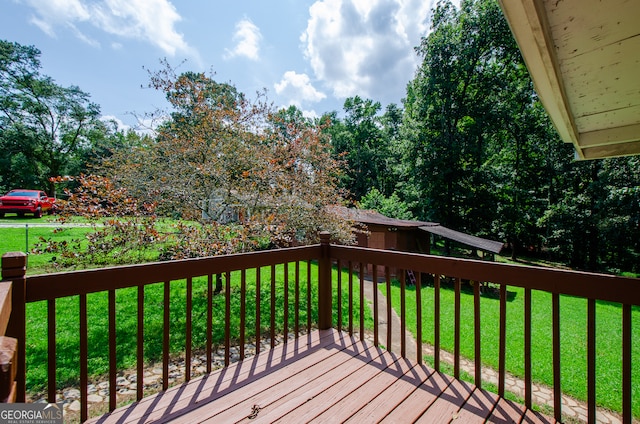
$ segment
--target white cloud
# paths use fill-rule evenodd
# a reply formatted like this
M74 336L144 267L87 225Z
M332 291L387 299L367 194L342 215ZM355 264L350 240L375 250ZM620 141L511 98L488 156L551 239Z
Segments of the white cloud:
M142 39L161 48L164 52L172 56L179 52L189 52L190 48L181 34L176 31L174 25L182 19L172 3L166 0L107 0L96 6L94 15L98 20L98 24L104 31L127 38Z
M358 95L385 102L398 102L404 95L407 82L412 79L418 62L414 47L420 44L421 37L427 34L427 24L432 2L420 0L318 0L310 7L308 25L301 37L305 54L317 78L332 90L334 96L341 98Z
M141 40L156 46L168 55L172 56L179 52L190 54L194 53L183 37L175 28L176 23L180 21L181 17L169 0L103 0L91 3L84 3L79 0L23 0L23 2L34 9L36 16L32 17L31 22L50 36L55 36L55 28L60 27L69 29L81 40L95 46L99 46L98 42L90 38L80 29L79 25L88 23L107 33L124 38Z
M302 113L304 117L311 119L315 119L320 117L316 111L314 110L302 110Z
M286 71L280 82L273 85L277 94L289 100L289 103L297 106L301 106L302 102L317 102L322 100L327 97L325 94L319 91L312 85L309 77L305 74L299 74L294 71Z
M25 3L35 9L40 18L35 18L43 22L47 25L56 24L65 24L69 22L86 21L90 19L91 15L87 7L79 0L50 0L45 2L37 0L25 0Z
M44 2L36 0L24 0L27 5L35 9L36 15L31 17L30 22L35 25L52 38L56 36L55 27L59 25L69 28L77 33L75 22L83 22L89 20L91 15L86 7L78 0L53 0Z
M233 40L237 43L232 50L226 49L225 59L241 56L253 60L259 60L259 49L262 36L260 30L250 19L244 18L236 24Z
M113 115L104 115L100 117L100 120L104 122L108 125L112 125L114 130L124 131L128 131L131 127L123 122L122 120L117 117Z

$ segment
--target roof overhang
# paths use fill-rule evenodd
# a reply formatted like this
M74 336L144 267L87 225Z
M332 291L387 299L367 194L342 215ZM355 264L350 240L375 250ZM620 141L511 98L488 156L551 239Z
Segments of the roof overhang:
M640 24L640 0L498 0L523 56L539 97L550 116L561 138L574 145L578 159L592 159L640 154Z

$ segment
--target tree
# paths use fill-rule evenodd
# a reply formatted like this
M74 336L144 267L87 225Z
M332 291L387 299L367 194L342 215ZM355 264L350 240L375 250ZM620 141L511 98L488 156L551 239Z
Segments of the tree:
M638 207L640 203L640 176L637 157L590 161L568 163L565 174L559 182L560 188L557 201L550 205L544 216L540 219L540 225L548 229L547 244L551 252L559 258L568 260L570 267L597 271L603 269L618 272L622 270L639 272L640 247L637 240L640 233Z
M78 168L86 170L86 173L90 173L94 167L98 167L106 160L117 152L129 152L134 149L147 145L152 142L151 137L147 134L139 133L130 128L126 130L119 128L117 121L100 119L91 129L87 134L88 143L77 155L79 163Z
M77 155L89 143L88 134L96 124L99 113L99 107L89 101L89 95L75 86L63 87L56 84L52 78L40 74L40 51L33 46L23 46L17 43L0 40L0 152L0 159L3 171L2 179L5 186L48 187L51 196L55 194L55 186L49 182L49 178L61 175L79 173Z
M70 217L82 217L91 224L92 230L82 239L64 240L60 242L54 237L47 239L41 237L39 242L34 249L36 253L57 253L52 260L55 267L70 267L133 263L155 260L155 251L167 241L164 234L160 233L156 227L155 203L144 203L130 196L125 188L118 187L107 178L93 175L81 175L77 177L62 177L52 178L52 184L75 182L73 190L65 188L66 199L58 202L58 220L63 222Z
M471 152L473 133L478 127L474 111L483 101L482 71L492 56L492 41L486 29L494 26L494 22L480 22L482 17L476 15L472 3L463 1L460 12L449 2L439 2L432 16L432 32L423 41L417 50L424 59L413 81L408 85L405 107L405 134L412 142L406 158L412 162L411 175L423 201L418 213L423 217L440 222L446 226L463 229L464 194L463 185L473 168L474 161Z
M318 239L318 231L331 229L338 239L348 239L346 225L327 217L323 207L339 202L341 198L337 183L341 170L338 162L332 158L329 140L322 123L310 122L297 109L275 111L262 93L251 100L230 85L217 83L211 76L189 72L178 74L165 62L163 69L151 74L151 86L164 92L171 106L167 119L157 130L155 141L126 152L115 154L104 164L103 171L140 198L159 201L159 212L197 220L204 224L210 221L222 221L224 215L235 214L238 222L246 228L267 230L276 244L306 243Z
M604 245L599 249L600 259L609 271L618 272L624 270L640 274L640 157L635 156L631 157L605 160L602 167L602 182L605 192L602 208L602 218L600 222L600 233Z
M392 218L409 220L414 218L406 203L402 202L396 193L387 198L374 187L363 197L360 203L360 208L374 210L384 215Z
M330 117L333 125L329 128L332 138L332 142L335 156L344 159L346 166L346 171L341 182L342 186L348 191L352 199L358 201L368 192L370 188L375 188L385 195L389 196L394 192L396 180L394 176L393 146L399 133L399 128L401 121L401 112L395 104L389 105L383 115L378 114L381 110L381 103L368 99L364 99L357 96L345 99L344 106L345 117L341 121L334 112Z
M489 0L465 0L457 10L449 1L439 2L433 13L431 34L423 39L418 51L424 60L407 89L403 133L409 142L406 148L406 162L410 164L406 198L414 197L419 206L418 212L421 218L436 221L453 228L479 235L499 237L510 242L512 246L531 243L538 217L542 214L540 200L545 187L542 183L545 145L555 141L549 122L539 104L525 66L497 2Z

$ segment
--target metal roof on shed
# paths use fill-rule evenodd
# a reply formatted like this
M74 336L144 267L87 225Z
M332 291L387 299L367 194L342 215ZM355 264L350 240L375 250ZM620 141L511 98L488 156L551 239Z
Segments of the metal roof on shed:
M497 254L499 255L505 245L501 242L485 239L457 231L438 225L436 226L425 226L419 227L419 229L463 244L469 246L485 251Z
M436 223L412 220L404 220L387 217L374 210L369 210L353 208L349 208L341 206L332 206L329 209L341 217L348 220L364 224L383 225L400 228L417 228L423 226L435 226L440 225Z

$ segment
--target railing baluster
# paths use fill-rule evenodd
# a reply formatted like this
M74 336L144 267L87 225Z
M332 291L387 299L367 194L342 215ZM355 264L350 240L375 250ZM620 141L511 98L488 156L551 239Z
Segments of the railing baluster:
M80 413L81 417L80 419L82 423L88 419L88 395L87 391L88 381L88 339L87 316L87 303L86 294L82 294L79 296L80 308L80 390L80 396L81 408ZM115 344L115 334L113 343Z
M374 323L374 346L379 347L379 319L378 296L378 291L377 287L378 275L377 265L372 265L372 280L373 302L373 311L374 315L373 319Z
M27 254L19 252L8 252L2 255L1 262L1 271L0 280L11 280L11 316L7 324L6 335L11 337L17 339L16 378L15 382L16 386L16 393L15 402L24 403L26 399L26 282L26 278Z
M271 295L270 324L270 345L273 349L275 345L275 324L276 302L276 270L275 265L271 265Z
M342 280L341 263L338 259L336 264L337 268L337 300L336 298L337 304L337 321L338 319L337 326L338 330L342 330L343 325L342 308Z
M168 374L169 358L170 326L170 281L164 281L163 318L163 390L167 390L168 384L169 372Z
M480 296L480 282L475 280L474 285L474 340L475 380L475 384L478 388L482 388L482 373L481 350L481 331Z
M441 283L439 274L434 276L434 369L438 372L440 369L440 291Z
M525 382L525 405L528 409L532 407L532 367L531 358L532 336L531 323L532 325L531 304L531 289L526 288L524 292L524 360Z
M137 320L137 372L136 376L137 380L137 391L136 396L138 401L142 399L143 395L144 373L144 312L145 290L145 285L139 285L137 292L138 301Z
M240 350L239 354L240 356L240 360L244 360L245 356L245 340L246 310L246 270L242 268L241 273L241 285L240 322Z
M318 290L317 294L318 300L318 326L319 330L325 330L333 327L333 315L332 272L332 263L330 251L330 234L327 232L320 232L320 248L318 262Z
M256 339L255 344L256 354L260 353L261 339L261 269L256 267L256 277L255 281L256 287L256 297L255 301L256 305L256 314L255 337Z
M401 347L401 357L406 359L406 279L405 270L397 270L400 274L400 290L401 312L401 323L400 327Z
M386 306L387 324L387 344L386 349L390 352L392 352L392 312L391 289L391 285L390 270L388 266L385 266L386 295Z
M460 309L461 281L459 277L455 277L455 290L454 313L454 377L459 380L460 376L460 331L461 321L460 317L461 313Z
M309 332L311 331L312 315L312 293L311 270L311 261L307 261L307 292L306 296L307 302L307 331Z
M499 397L504 397L505 391L506 367L506 308L507 292L505 284L500 284L500 307L499 330L499 370L498 391Z
M349 293L349 335L353 337L353 304L354 300L353 295L353 266L352 261L348 261L348 281L349 289L348 287Z
M360 295L360 340L364 342L364 308L365 304L364 295L364 290L365 268L364 263L361 262L359 271Z
M225 339L225 347L224 362L225 366L229 366L230 362L230 326L231 304L231 274L228 270L225 274Z
M284 301L283 312L283 343L287 343L288 339L288 329L289 307L289 292L288 285L289 287L288 268L288 263L285 262L283 265L283 272L284 276L283 287L284 296L283 303Z
M596 340L596 304L595 299L588 299L587 346L587 379L588 395L587 400L588 414L588 422L592 423L596 421L596 356L595 358L596 350L595 346Z
M560 297L558 293L552 293L552 327L553 339L552 343L553 347L553 380L554 402L554 417L557 421L561 421L562 416L561 405L562 401L561 380L561 367L560 362L561 358L560 349Z
M213 290L213 275L209 273L207 280L207 302L206 343L206 362L207 360L206 369L206 373L211 373L212 369L211 363L212 361L212 338L213 316L212 310Z
M191 377L191 363L192 341L192 288L193 284L192 277L188 277L186 283L186 314L185 321L186 319L185 328L186 333L185 336L185 381L190 381Z
M298 339L300 330L300 321L299 323L300 317L300 262L296 260L295 267L295 294L294 305L295 317L294 328L295 338Z
M56 403L56 323L56 299L51 299L47 301L48 312L48 403Z
M415 287L416 299L416 314L417 318L416 323L416 333L417 353L417 357L416 359L418 364L421 365L423 360L422 355L422 312L421 277L421 272L417 272Z
M622 307L622 415L624 424L631 424L632 420L632 345L632 306L625 303Z
M109 329L108 333L109 341L109 401L109 409L114 410L116 406L116 398L117 388L116 379L117 373L116 324L116 299L115 290L108 290L108 323Z

